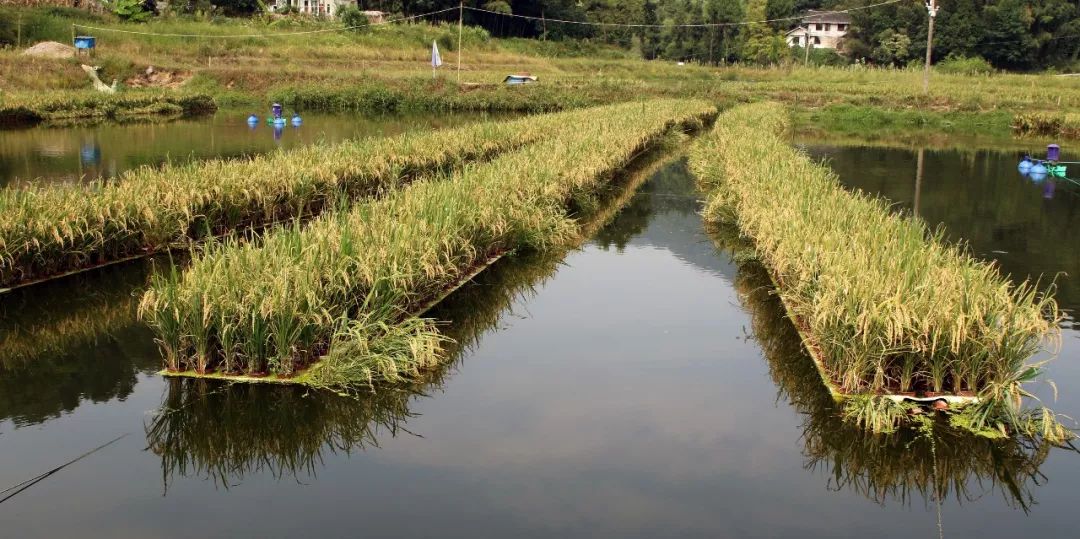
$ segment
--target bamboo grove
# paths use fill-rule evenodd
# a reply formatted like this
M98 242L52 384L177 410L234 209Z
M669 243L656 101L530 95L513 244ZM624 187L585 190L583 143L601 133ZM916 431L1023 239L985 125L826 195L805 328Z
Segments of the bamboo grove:
M764 103L737 107L720 116L713 131L698 141L691 153L691 165L703 190L710 195L704 216L710 223L733 223L754 243L756 253L774 276L779 294L830 382L844 395L871 396L889 393L978 394L980 402L967 420L969 428L1002 430L1023 424L1053 439L1067 437L1049 411L1043 409L1024 417L1018 401L1027 394L1020 385L1037 377L1039 368L1028 361L1058 337L1059 315L1055 301L1032 282L1013 283L992 264L975 259L963 246L944 242L942 229L932 230L922 221L895 213L887 201L842 188L833 172L790 147L780 135L787 130L788 117L781 105ZM899 410L884 410L892 400L859 398L850 400L865 411L851 410L857 422L870 423L883 416L897 421Z
M487 162L426 179L341 210L326 213L305 225L298 223L273 228L258 242L210 241L187 270L160 273L140 304L140 311L158 335L168 369L292 377L315 362L319 363L296 379L315 386L340 386L407 379L439 362L443 343L432 321L415 317L418 309L496 257L512 251L546 250L566 244L579 234L573 211L590 206L597 191L635 156L677 126L694 126L715 113L712 106L698 101L664 100L595 108L531 121L544 123L545 139Z

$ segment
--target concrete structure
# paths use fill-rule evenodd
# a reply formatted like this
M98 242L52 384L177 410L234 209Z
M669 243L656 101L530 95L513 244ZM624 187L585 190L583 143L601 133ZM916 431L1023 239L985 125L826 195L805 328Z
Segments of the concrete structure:
M790 47L805 46L808 40L814 48L842 49L843 38L850 29L851 19L850 15L843 13L820 12L811 10L800 22L800 26L788 32L785 37Z

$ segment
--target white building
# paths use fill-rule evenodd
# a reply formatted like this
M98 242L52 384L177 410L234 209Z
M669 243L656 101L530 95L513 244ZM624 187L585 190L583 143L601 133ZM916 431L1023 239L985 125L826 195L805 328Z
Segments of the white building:
M786 34L786 39L790 47L805 46L808 41L814 48L841 49L843 38L850 29L851 19L850 15L843 13L820 12L812 10L800 21L800 25Z
M282 11L291 6L296 9L299 13L320 16L334 17L339 10L349 6L358 7L358 0L269 0L267 4L267 9L272 12ZM384 13L377 11L364 11L371 22L377 24L383 22Z

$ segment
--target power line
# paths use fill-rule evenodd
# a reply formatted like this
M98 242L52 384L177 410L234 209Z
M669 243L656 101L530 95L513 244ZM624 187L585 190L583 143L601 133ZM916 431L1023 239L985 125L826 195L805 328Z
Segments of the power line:
M805 19L806 15L761 20L719 23L681 24L652 24L612 23L556 19L498 12L476 7L459 5L441 10L379 22L366 26L384 26L395 23L409 21L442 14L463 9L483 13L506 17L535 21L580 25L585 26L632 28L702 28L733 27L778 22L798 21ZM149 32L100 27L73 23L71 27L98 31L136 35L165 37L204 38L263 38L286 37L340 32L365 27L360 25L298 32L246 34L189 34ZM906 0L887 0L874 4L840 10L815 12L816 15L845 14L898 3Z
M166 37L211 38L262 38L285 37L339 32L372 26L382 26L440 14L459 9L455 7L428 13L388 20L367 25L362 25L305 31L265 34L185 34L165 33L145 32L112 28L98 27L79 24L72 24L73 28L80 28L106 32L151 36Z
M676 24L672 25L662 24L647 24L613 23L568 20L547 18L499 12L470 6L464 6L468 10L514 18L545 22L551 22L589 26L632 28L703 28L741 26L774 22L797 21L805 19L807 15L752 21L747 21L724 23ZM865 6L833 11L820 11L813 13L817 15L844 14L898 3L906 0L888 0L883 2Z
M1025 35L1023 36L1019 36L1015 39L1002 40L987 42L978 42L977 45L988 45L1008 43L1012 43L1025 37L1033 37L1029 35ZM1080 34L1072 34L1070 35L1066 35L1049 38L1043 40L1039 40L1040 44L1052 41L1056 41L1061 39L1080 38Z

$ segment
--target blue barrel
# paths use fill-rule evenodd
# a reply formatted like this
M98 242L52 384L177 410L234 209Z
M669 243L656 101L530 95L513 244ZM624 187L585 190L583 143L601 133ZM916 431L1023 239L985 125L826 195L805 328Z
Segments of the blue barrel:
M278 103L273 103L271 108L273 117L276 119L282 118L282 105Z
M1044 180L1048 174L1048 168L1042 163L1035 163L1031 168L1029 172L1031 179L1037 182Z
M1047 161L1060 161L1060 146L1056 144L1050 144L1047 148Z
M73 41L74 41L74 48L79 49L88 50L95 49L96 45L96 38L92 36L76 36Z

